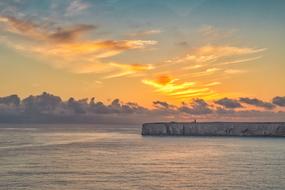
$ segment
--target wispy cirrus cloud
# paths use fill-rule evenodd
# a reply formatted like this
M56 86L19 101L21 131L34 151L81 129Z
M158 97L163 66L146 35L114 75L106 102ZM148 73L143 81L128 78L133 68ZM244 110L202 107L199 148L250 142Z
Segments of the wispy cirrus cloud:
M70 42L77 40L85 33L95 29L96 27L97 26L84 24L74 25L70 27L49 27L43 24L37 24L29 20L19 19L14 17L8 16L0 16L0 23L2 23L5 31L14 34L24 37L26 37L32 40L57 43Z
M257 60L262 58L262 56L258 56L254 57L242 59L239 59L235 60L227 61L215 64L218 65L223 66L228 65L242 63L253 61Z
M216 82L218 81L215 82L211 82L204 85L205 86L209 87L214 86L220 85L222 83L220 82Z
M153 79L146 79L142 80L143 83L150 86L154 87L156 90L157 91L167 93L172 93L179 90L183 90L195 85L195 82L179 82L179 80L171 77L172 76L166 75L160 75Z
M112 63L110 64L114 67L116 67L122 71L115 71L106 76L105 79L108 79L120 77L131 75L133 76L135 74L139 72L142 72L150 70L154 67L153 66L149 64L122 64Z
M196 81L198 80L203 83L208 85L204 85L204 87L211 88L208 93L205 89L203 89L203 84L200 88L206 92L196 92L196 96L203 96L206 94L215 94L214 87L222 83L216 82L230 77L236 74L241 74L249 72L247 68L237 67L240 65L235 65L235 67L232 67L233 64L248 62L257 60L262 58L262 53L266 51L266 48L260 48L242 47L230 45L205 45L197 48L192 48L187 54L183 56L179 56L173 59L169 59L162 63L161 62L161 67L157 68L160 72L166 72L170 70L172 74L184 79L185 80ZM190 97L193 95L189 94L182 97Z
M212 25L203 25L198 29L198 33L200 33L203 37L208 39L209 40L219 40L233 36L233 34L238 30L233 28L229 29L222 29Z
M196 85L196 82L184 82L176 78L172 78L171 76L167 75L160 75L153 79L146 79L142 80L143 83L152 87L158 92L162 93L168 96L172 96L178 99L183 99L197 96L204 97L213 94L213 91L207 87L200 87Z
M1 40L8 46L21 52L42 58L49 58L50 63L49 64L56 68L64 69L74 73L113 73L108 78L120 77L148 70L152 68L152 65L134 64L123 64L112 61L106 61L106 59L133 49L143 49L150 45L154 45L158 42L150 40L97 40L83 39L83 35L87 32L94 30L97 26L83 24L75 25L68 27L50 27L43 25L37 24L29 20L25 20L7 16L1 16L0 21L4 26L4 32L16 35L24 38L25 39L15 41L11 38L8 37Z
M134 37L140 37L150 35L160 34L162 31L158 29L151 29L152 30L137 31L139 32L130 33L129 36Z
M206 70L207 73L211 73L216 72L222 69L219 68L210 68Z
M81 0L72 0L68 6L67 7L65 13L66 16L71 16L76 15L87 9L91 6L90 4Z
M96 28L96 26L90 25L82 24L80 25L76 25L70 28L57 28L55 32L53 32L47 36L46 35L46 39L57 42L70 42L78 39L83 33L88 32Z
M226 69L224 72L224 73L229 74L237 74L246 73L247 71L246 70L234 69Z
M218 46L211 45L207 45L194 50L190 53L185 56L176 58L172 60L169 60L169 62L180 63L186 62L203 63L216 61L219 59L236 56L247 55L255 54L258 53L262 52L266 50L265 48L259 48L259 49L243 47L227 46L222 45Z

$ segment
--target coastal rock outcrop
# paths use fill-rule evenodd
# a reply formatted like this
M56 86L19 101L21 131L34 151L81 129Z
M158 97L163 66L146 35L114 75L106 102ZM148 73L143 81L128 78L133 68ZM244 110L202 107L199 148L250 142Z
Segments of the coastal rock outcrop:
M201 123L173 122L162 122L160 123L144 123L142 127L142 135L159 136L260 136L281 137L285 137L285 122L258 122L254 123L244 122L205 122Z

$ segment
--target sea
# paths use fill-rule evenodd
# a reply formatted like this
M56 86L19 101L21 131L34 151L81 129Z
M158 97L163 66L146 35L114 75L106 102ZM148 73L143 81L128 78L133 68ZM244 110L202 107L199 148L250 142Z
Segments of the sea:
M285 138L237 137L149 137L141 136L141 125L136 125L58 124L0 124L0 190L138 190L285 190Z

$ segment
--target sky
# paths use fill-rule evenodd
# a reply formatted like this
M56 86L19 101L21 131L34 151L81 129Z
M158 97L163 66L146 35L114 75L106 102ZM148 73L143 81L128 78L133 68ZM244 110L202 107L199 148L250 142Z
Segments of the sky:
M121 106L132 102L146 109L156 109L158 104L165 109L180 110L188 104L192 110L196 104L203 105L200 100L216 111L221 108L227 111L267 111L279 113L284 111L283 103L276 103L276 99L283 101L285 93L285 56L284 39L285 31L285 0L250 0L218 0L184 0L65 0L0 0L0 97L5 97L15 93L21 100L30 95L40 95L43 91L60 97L63 102L67 101L71 97L80 100L94 97L105 105L111 105L118 98ZM241 104L231 107L224 106L223 102Z

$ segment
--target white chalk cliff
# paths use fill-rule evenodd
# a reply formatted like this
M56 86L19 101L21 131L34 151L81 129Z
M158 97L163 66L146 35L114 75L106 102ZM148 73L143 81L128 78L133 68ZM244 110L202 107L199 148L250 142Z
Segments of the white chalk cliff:
M285 137L285 122L280 122L264 123L266 122L261 123L255 122L257 123L237 122L208 122L198 123L172 122L165 122L160 123L147 123L143 124L142 129L142 135L159 136L262 136L281 137Z

